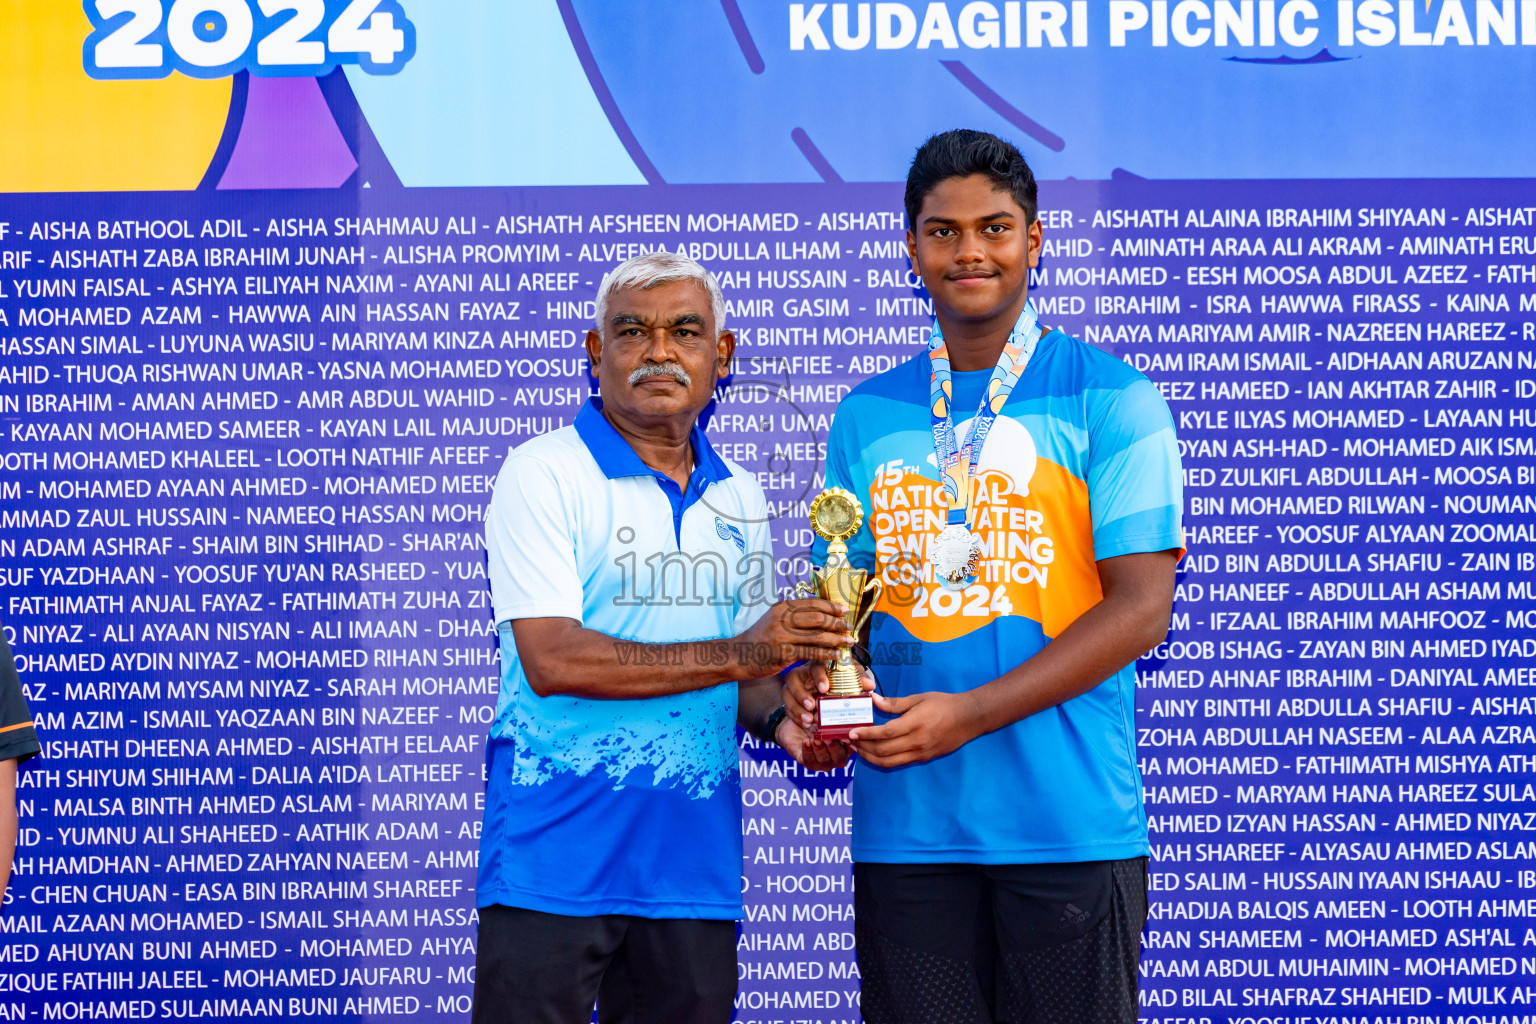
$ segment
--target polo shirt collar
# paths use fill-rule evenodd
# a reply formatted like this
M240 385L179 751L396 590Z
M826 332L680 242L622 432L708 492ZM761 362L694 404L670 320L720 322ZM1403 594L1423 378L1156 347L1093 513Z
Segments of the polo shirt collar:
M645 464L628 442L601 413L601 398L592 396L575 417L574 426L600 468L609 479L639 476L656 476L656 472ZM712 448L698 420L691 430L691 442L695 457L694 478L706 484L722 482L732 476L730 469Z

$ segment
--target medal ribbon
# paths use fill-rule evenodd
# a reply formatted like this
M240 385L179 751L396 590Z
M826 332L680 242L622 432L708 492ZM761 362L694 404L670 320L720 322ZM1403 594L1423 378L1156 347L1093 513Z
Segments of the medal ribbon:
M931 364L930 393L930 411L935 453L948 509L947 524L968 525L971 485L983 448L997 415L1032 358L1043 332L1032 299L1027 301L1000 355L978 409L969 440L963 450L958 447L951 415L952 391L951 370L946 344L939 325L935 319L929 343L929 356Z

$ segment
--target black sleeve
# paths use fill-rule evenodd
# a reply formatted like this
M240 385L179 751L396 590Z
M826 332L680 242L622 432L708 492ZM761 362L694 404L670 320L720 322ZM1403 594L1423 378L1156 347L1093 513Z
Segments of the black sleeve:
M41 748L15 666L13 656L2 631L0 634L0 761L14 759L23 762L38 754Z

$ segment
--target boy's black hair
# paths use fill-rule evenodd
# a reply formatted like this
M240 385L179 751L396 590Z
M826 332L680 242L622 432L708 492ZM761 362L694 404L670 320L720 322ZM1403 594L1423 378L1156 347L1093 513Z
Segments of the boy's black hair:
M967 129L956 129L930 136L917 150L909 170L904 199L909 226L915 231L923 200L940 183L951 178L982 174L990 179L998 191L1007 192L1026 215L1026 226L1034 221L1037 213L1037 186L1033 173L1022 154L1010 143L989 133Z

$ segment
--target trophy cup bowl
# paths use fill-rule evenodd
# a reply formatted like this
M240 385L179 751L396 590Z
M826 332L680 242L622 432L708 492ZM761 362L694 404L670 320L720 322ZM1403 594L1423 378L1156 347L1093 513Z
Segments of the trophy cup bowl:
M829 541L827 563L819 569L812 568L812 584L800 583L796 592L844 605L856 638L872 614L883 587L880 579L870 579L867 570L853 568L848 559L845 540L855 534L862 524L863 508L854 495L840 488L829 488L816 497L810 507L810 522L818 535ZM830 681L829 692L819 698L815 735L822 740L845 739L852 729L874 724L873 699L862 691L859 668L847 647L826 665ZM866 596L872 592L875 596L860 614Z

